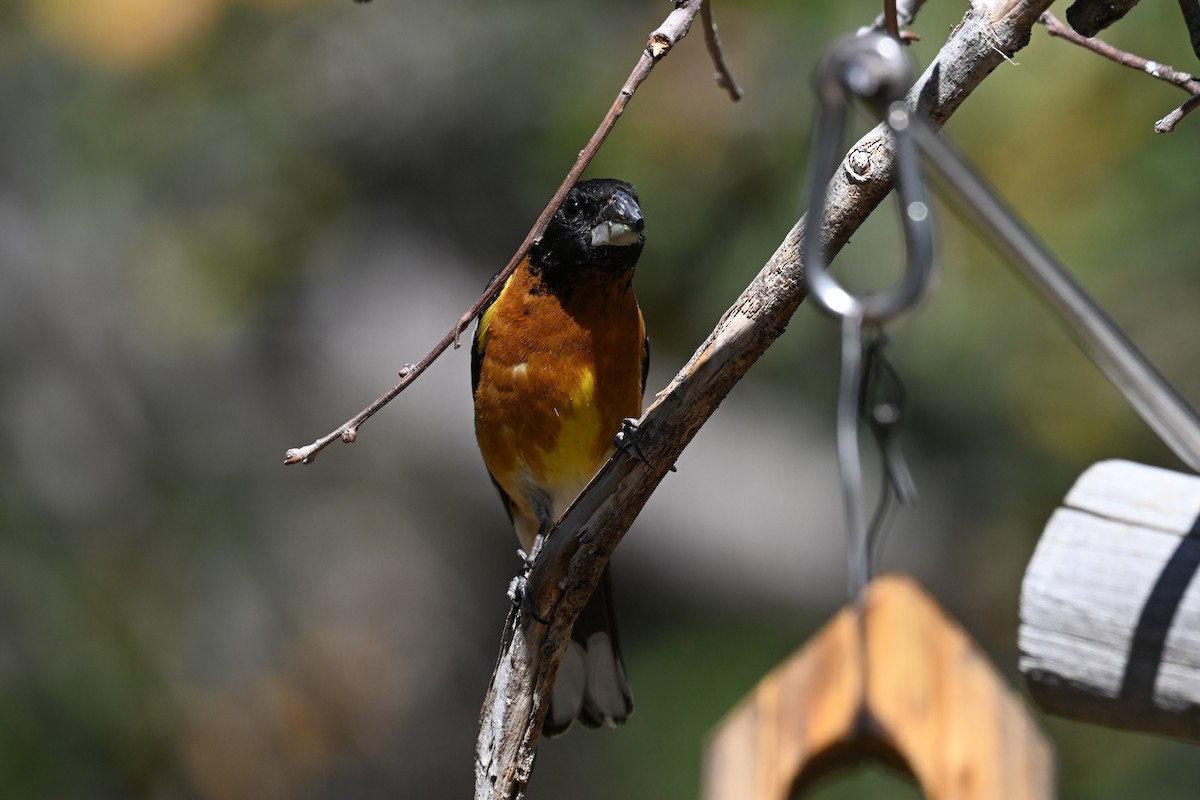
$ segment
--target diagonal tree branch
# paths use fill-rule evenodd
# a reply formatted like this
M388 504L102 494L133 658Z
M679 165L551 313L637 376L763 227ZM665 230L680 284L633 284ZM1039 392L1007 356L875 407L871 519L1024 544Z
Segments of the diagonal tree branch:
M597 475L564 516L538 556L524 588L524 605L511 611L505 624L497 665L482 708L475 764L477 798L522 798L533 767L540 728L558 666L564 654L575 619L598 582L609 557L675 460L735 385L782 332L806 295L800 254L808 220L802 217L781 242L779 248L680 372L658 396L639 422L642 461L619 452ZM939 128L989 73L1029 42L1032 26L1052 0L977 0L907 96L909 105ZM832 258L891 189L893 150L884 126L877 126L853 147L830 182L827 217L816 231Z

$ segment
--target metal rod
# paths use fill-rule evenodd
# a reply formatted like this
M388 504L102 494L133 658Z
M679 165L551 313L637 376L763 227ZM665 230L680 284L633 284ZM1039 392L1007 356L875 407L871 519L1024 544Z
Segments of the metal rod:
M1200 417L1096 303L1086 293L1039 240L1032 234L959 153L925 124L914 124L912 133L925 158L931 174L938 176L940 185L955 202L951 204L956 210L964 208L997 248L1041 294L1068 327L1080 347L1118 389L1146 423L1176 455L1194 471L1200 472Z
M859 598L870 580L871 574L869 535L865 514L864 485L858 434L858 405L862 382L862 343L863 315L857 311L841 315L842 331L842 355L837 412L837 449L846 519L848 578L849 595L851 599Z

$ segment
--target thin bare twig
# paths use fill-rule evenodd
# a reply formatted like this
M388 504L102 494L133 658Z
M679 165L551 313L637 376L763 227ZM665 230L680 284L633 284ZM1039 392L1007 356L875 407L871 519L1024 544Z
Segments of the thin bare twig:
M897 12L897 0L884 0L884 29L886 33L894 39L899 40L900 36L900 31Z
M715 71L714 78L718 86L726 90L731 99L735 102L741 99L744 93L731 72L725 60L723 50L711 8L711 0L703 0L700 11L706 45L714 64Z
M355 442L360 426L402 392L451 346L458 347L461 334L495 296L544 232L549 221L573 185L577 182L624 111L633 95L658 62L667 56L675 44L686 35L698 11L704 10L706 38L718 71L718 81L736 101L741 95L741 90L733 80L725 63L709 8L710 0L675 0L675 8L658 28L651 33L635 67L622 87L607 113L525 238L504 269L499 272L481 296L459 319L451 330L419 362L405 366L399 373L399 382L356 415L331 432L305 446L288 449L284 464L311 463L322 449L339 439L347 443Z
M1200 83L1192 75L1119 49L1101 40L1080 35L1070 28L1051 13L1045 12L1039 20L1050 35L1063 38L1103 56L1117 63L1151 75L1193 93L1200 91Z
M1200 92L1200 81L1192 75L1119 49L1101 40L1080 35L1049 12L1044 12L1039 19L1051 36L1057 36L1094 52L1117 63L1145 73L1189 92L1193 97L1169 115L1156 123L1154 128L1157 133L1170 132L1180 119L1200 104L1196 97Z
M871 26L866 26L858 30L859 34L869 31L883 31L896 36L903 44L921 40L918 35L903 29L912 23L920 9L924 4L926 0L887 0L884 11L875 20ZM892 34L891 19L893 3L896 34Z

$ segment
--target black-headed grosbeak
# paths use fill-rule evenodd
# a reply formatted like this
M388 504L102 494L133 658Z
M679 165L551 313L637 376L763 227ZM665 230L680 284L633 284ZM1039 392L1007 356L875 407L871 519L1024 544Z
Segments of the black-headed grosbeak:
M635 188L615 179L583 180L570 190L540 239L481 316L472 347L472 373L476 434L481 453L526 553L533 553L537 538L546 534L614 451L613 438L627 418L640 416L649 357L644 322L632 288L634 269L644 244L644 223ZM615 634L608 569L576 622L568 652L559 670L543 730L547 736L564 732L576 718L589 727L621 725L632 711L632 698Z

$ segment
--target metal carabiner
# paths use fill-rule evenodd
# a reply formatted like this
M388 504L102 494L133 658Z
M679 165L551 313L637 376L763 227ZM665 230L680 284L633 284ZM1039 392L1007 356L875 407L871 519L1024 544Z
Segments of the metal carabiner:
M930 211L921 176L918 153L910 131L911 116L902 99L912 82L912 73L907 56L898 41L878 32L839 39L820 62L817 79L818 119L812 158L808 224L803 253L804 269L810 295L824 311L839 317L859 317L864 324L882 324L913 308L921 300L929 284L933 259L933 235ZM828 260L819 240L826 209L826 178L835 171L847 114L848 95L864 100L888 124L895 142L895 184L900 206L907 255L905 272L898 284L886 291L857 296L849 293L828 272Z

